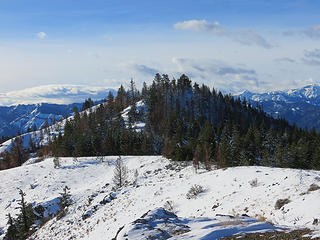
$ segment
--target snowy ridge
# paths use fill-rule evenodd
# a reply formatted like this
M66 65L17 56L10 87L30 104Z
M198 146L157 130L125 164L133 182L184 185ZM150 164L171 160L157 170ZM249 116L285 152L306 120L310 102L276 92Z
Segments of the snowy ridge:
M297 229L306 227L320 231L320 225L313 224L320 215L320 190L309 190L312 184L320 185L320 172L299 170L262 167L239 167L207 171L201 170L196 173L193 167L183 163L174 163L160 156L126 156L122 157L129 170L129 185L116 191L113 188L113 176L115 157L105 157L103 163L95 158L78 158L77 163L71 158L61 158L61 168L54 169L52 158L47 159L42 162L2 171L0 177L0 228L6 231L6 213L16 213L18 194L19 187L26 192L26 200L34 204L50 205L53 212L57 198L65 185L71 188L72 199L74 203L69 207L68 214L59 220L52 218L29 239L112 239L118 233L119 239L123 239L129 234L143 237L130 239L141 239L148 234L148 230L137 232L134 222L141 221L145 224L151 224L155 216L160 216L157 224L176 239L217 239L215 234L231 235L238 232L267 231L283 228ZM195 198L187 200L186 195L194 184L201 185L205 190ZM172 224L167 228L161 225L162 214L169 214L168 218ZM274 208L278 199L288 199L288 203L278 208ZM139 172L137 183L133 185L135 169ZM172 228L179 230L173 234ZM275 227L265 222L270 221ZM166 209L169 213L164 212L162 208Z
M245 91L242 93L237 95L235 95L241 97L239 98L244 98L244 97L248 100L257 101L255 102L276 101L293 102L302 101L307 102L311 104L316 106L320 106L320 84L312 84L301 88L287 90L281 91L274 91L263 93L254 93L249 91Z
M22 142L22 146L26 149L30 148L30 139L37 147L47 145L50 141L54 139L54 137L59 135L59 132L63 134L65 122L67 120L63 120L53 125L43 129L32 132L25 133L18 136L10 139L1 144L0 145L0 153L2 153L5 151L10 151L10 150L15 139L18 137L20 138Z

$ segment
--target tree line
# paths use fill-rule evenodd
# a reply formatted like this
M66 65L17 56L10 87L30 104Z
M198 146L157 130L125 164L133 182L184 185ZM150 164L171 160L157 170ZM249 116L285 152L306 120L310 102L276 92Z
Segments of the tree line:
M48 145L40 149L43 153L55 156L71 156L75 157L113 155L140 155L161 154L176 161L193 161L194 166L198 167L203 164L206 168L210 169L212 164L222 167L245 165L256 165L310 169L320 169L320 134L313 130L308 131L289 124L285 119L276 119L264 112L261 106L254 107L244 99L236 98L229 94L224 94L203 84L192 83L189 77L183 74L177 79L171 79L165 74L156 74L150 86L145 83L140 91L136 88L134 81L130 80L130 86L127 90L122 86L118 89L116 97L110 92L105 101L93 109L91 100L86 100L81 113L75 108L73 118L66 121L64 128L64 134L60 134ZM143 131L138 131L135 127L135 122L145 122L145 127ZM123 110L131 106L125 120ZM136 108L139 101L143 101L143 107Z

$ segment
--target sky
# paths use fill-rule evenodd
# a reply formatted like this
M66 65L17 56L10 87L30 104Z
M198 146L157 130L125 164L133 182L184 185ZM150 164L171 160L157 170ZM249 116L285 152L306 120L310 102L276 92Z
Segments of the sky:
M172 77L178 78L182 73L186 73L193 81L233 93L248 90L257 92L297 88L313 83L320 83L320 0L199 0L195 1L183 0L163 0L159 1L147 0L49 0L0 0L0 73L1 93L45 85L71 84L93 86L117 87L121 84L127 85L132 77L139 88L143 82L151 83L156 72L165 73Z

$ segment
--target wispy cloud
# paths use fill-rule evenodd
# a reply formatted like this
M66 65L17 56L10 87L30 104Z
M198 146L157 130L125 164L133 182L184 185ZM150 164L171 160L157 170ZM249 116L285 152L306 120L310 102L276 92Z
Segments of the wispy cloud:
M310 51L306 50L305 51L305 56L311 58L315 58L320 59L320 49L315 49Z
M191 20L187 21L179 22L173 25L177 29L186 30L190 30L200 32L208 32L214 34L220 35L224 35L226 34L226 30L219 22L215 22L211 23L205 20Z
M181 30L188 30L198 32L203 32L218 36L221 36L229 38L234 41L238 42L242 44L250 46L254 45L262 47L267 49L273 47L267 40L254 30L246 29L232 30L222 26L219 22L215 22L211 23L206 20L188 20L190 21L185 21L174 24L174 28Z
M45 39L47 36L48 35L44 32L39 32L35 35L37 35L37 37L41 39Z
M285 57L281 58L275 58L274 61L280 63L284 62L285 63L293 63L297 62L293 59L288 57Z
M231 38L232 38L236 41L241 43L245 45L250 45L248 46L255 45L260 46L267 49L272 48L272 45L264 38L255 31L253 30L238 30L238 31L230 33Z
M307 64L309 65L318 66L320 65L320 49L315 49L313 50L305 50L304 54L304 58L302 58L302 61Z
M182 58L173 58L172 61L175 64L179 71L178 73L186 73L195 79L198 79L206 81L210 80L214 82L214 86L223 89L229 89L235 92L246 89L257 89L260 85L256 71L253 69L231 65L223 62L212 59L198 60L194 59Z
M306 37L317 40L318 39L320 39L320 24L316 25L314 25L310 27L302 29L298 29L288 30L284 31L283 34L284 36L288 36L288 37L300 35L301 36Z
M320 23L319 25L315 25L307 29L302 31L303 34L311 38L316 39L320 39Z
M133 64L132 66L135 71L141 73L145 75L149 75L154 76L155 74L160 72L160 71L154 68L141 64Z

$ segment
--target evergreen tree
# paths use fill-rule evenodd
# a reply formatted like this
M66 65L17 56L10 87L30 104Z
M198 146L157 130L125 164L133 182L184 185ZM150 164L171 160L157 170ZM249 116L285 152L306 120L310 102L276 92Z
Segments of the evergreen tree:
M21 166L27 159L27 155L23 146L22 140L19 135L18 137L14 138L14 139L12 142L12 146L10 150L10 154L12 155L14 161L16 162L17 166Z
M94 103L92 99L91 98L87 98L89 99L86 99L82 106L81 111L83 111L92 107L93 105L94 107Z
M18 235L18 239L26 239L29 234L30 227L32 226L35 220L35 217L32 204L25 201L25 197L26 195L20 188L19 193L21 197L18 204L19 204L18 210L19 208L20 212L18 216L16 221L17 223Z
M240 165L240 158L241 144L241 140L239 131L237 126L235 125L233 125L232 129L231 146L231 153L230 151L231 157L231 164L232 166L236 166Z
M67 186L65 186L62 193L60 193L60 200L58 204L61 210L66 210L72 203L71 195L70 192L70 188Z
M9 226L6 233L5 238L7 240L17 240L18 238L18 233L16 220L11 217L10 213L6 216L8 216L8 220L7 225L9 225Z
M137 120L138 122L138 115L137 110L136 103L133 103L131 106L130 111L128 113L128 118L129 124L132 126Z

